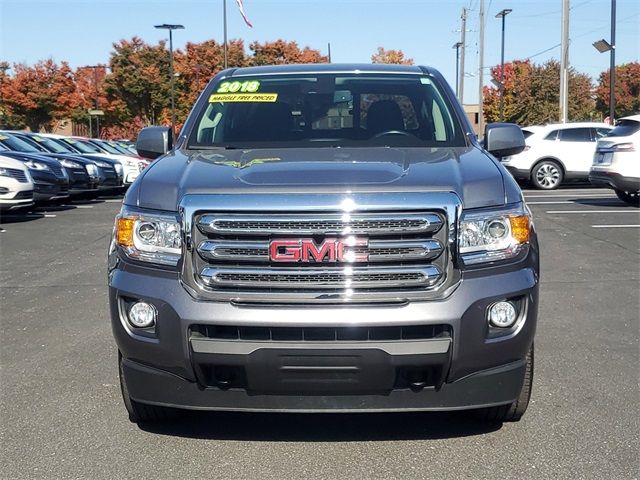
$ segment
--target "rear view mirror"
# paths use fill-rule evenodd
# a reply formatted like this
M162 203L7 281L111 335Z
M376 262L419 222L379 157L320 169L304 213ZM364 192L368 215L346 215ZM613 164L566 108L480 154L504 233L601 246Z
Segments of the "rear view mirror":
M136 149L139 155L143 157L154 159L168 152L173 146L173 139L170 127L157 126L143 128L138 135L136 143Z
M486 126L484 141L484 148L490 153L499 158L507 156L514 155L523 151L525 147L525 141L523 133L519 126L509 123L491 123Z
M347 90L338 90L334 92L334 101L333 99L334 104L351 102L353 98L351 91Z

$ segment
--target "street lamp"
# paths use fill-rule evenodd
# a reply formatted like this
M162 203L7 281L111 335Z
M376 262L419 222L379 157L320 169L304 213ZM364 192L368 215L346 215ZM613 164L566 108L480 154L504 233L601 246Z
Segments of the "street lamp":
M153 26L157 29L164 29L169 30L170 58L170 74L171 96L171 133L175 138L175 80L173 64L173 54L172 35L172 31L178 29L184 29L184 25L174 24L162 24Z
M610 124L614 125L615 115L615 47L616 39L615 41L616 29L616 0L611 0L611 43L607 42L606 40L602 39L593 43L593 46L601 53L610 52L610 85L609 118Z
M463 42L457 42L451 47L456 50L456 72L455 77L456 81L456 85L455 89L456 97L458 97L459 83L459 48L463 46Z
M495 18L502 18L502 31L501 54L501 78L500 82L502 86L500 90L500 121L503 122L504 120L504 57L505 35L505 16L512 12L512 9L504 9L496 14Z

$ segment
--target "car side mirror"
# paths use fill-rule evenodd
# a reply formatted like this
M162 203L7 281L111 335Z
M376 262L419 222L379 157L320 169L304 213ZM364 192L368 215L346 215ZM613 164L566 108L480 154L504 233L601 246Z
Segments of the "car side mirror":
M490 153L499 158L517 154L523 151L525 147L525 141L523 133L519 126L509 123L491 123L486 126L484 140L484 148Z
M157 126L143 128L138 135L136 143L136 149L139 155L146 158L155 159L162 155L166 154L173 146L173 141L171 127Z

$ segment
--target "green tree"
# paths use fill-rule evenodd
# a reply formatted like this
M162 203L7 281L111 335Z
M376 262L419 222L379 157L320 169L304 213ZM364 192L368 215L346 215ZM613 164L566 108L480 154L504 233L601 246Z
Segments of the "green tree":
M107 100L117 102L114 110L119 122L127 122L139 117L145 123L154 123L169 118L164 112L170 105L170 76L169 53L165 46L165 42L161 41L156 45L148 45L138 37L134 37L130 40L123 40L113 45L114 49L109 60L111 72L104 81Z
M616 118L622 117L640 112L640 62L633 62L626 64L615 66L615 114ZM609 102L610 68L600 74L598 85L596 88L596 109L604 116L609 116Z

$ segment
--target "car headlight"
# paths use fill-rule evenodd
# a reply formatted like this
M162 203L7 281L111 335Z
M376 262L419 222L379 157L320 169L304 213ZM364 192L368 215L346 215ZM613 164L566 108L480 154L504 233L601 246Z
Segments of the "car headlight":
M124 162L127 167L136 168L138 163L132 160L125 160Z
M63 159L59 161L64 167L71 168L82 168L82 165L76 162L67 159Z
M491 209L463 212L460 224L458 244L460 255L464 264L469 265L505 260L517 256L529 243L532 224L531 215L526 206L521 204L513 208L503 209Z
M28 160L24 162L27 167L33 170L44 170L42 171L50 170L49 166L43 163L32 160Z
M97 174L97 169L96 165L92 164L87 164L85 165L87 173L92 176L96 176Z
M111 167L111 164L107 163L108 162L98 161L94 160L93 163L94 163L98 166L102 168L107 168Z
M138 211L124 207L116 219L114 238L115 242L129 258L142 261L166 265L176 265L181 257L181 248L182 244L180 223L176 215L169 213L163 214Z
M9 171L5 168L0 167L0 176L12 177L10 176L12 176Z

